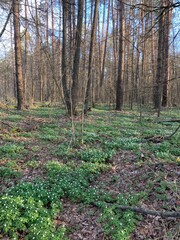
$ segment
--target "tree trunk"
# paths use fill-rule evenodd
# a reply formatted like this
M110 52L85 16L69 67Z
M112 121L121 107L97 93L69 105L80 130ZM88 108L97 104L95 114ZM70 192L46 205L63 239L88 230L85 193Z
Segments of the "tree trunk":
M109 23L110 7L110 0L108 0L108 8L107 23L106 32L105 39L104 48L103 55L103 59L101 73L100 83L100 87L102 88L104 79L105 63L106 59L107 45L108 35L109 27Z
M27 105L27 99L30 99L28 98L27 97L26 91L27 89L27 68L28 70L27 65L28 67L27 61L28 57L27 59L28 51L28 22L27 7L27 0L25 0L25 47L24 51L25 53L24 60L25 58L24 66L25 70L24 68L24 90L25 102Z
M67 75L67 38L68 20L68 8L69 2L67 0L63 0L62 2L63 6L63 34L62 51L62 83L64 98L66 106L69 115L70 113L71 115L71 109L70 96L69 91L67 85L68 76Z
M116 110L122 110L123 100L123 94L122 81L123 77L122 79L123 73L122 75L123 67L123 35L123 31L124 13L124 5L122 1L120 0L119 3L119 52L118 69L118 75L116 89Z
M20 0L13 0L13 6L14 24L14 33L15 51L15 59L16 75L17 93L17 109L19 110L23 110L25 107L25 101L23 87L23 82L22 64L21 52L21 48L20 29L20 13L19 15Z
M163 80L162 105L163 107L167 107L168 103L168 89L169 67L169 39L170 27L172 12L172 10L168 8L166 12L165 11L164 22L164 27L163 25L164 31L164 36L163 41L164 45L163 54L163 62L164 60L163 67ZM165 0L164 4L166 8L170 3L170 1Z
M83 14L84 0L78 0L78 15L76 33L76 46L74 59L73 68L72 80L73 80L71 93L72 101L72 113L73 115L76 114L76 108L78 103L78 99L79 93L78 95L79 83L78 78L79 72L80 54L81 43L82 35L83 16Z
M154 88L154 108L157 109L158 109L158 116L160 113L161 102L162 90L162 78L163 70L162 66L163 58L162 52L163 52L163 18L163 13L162 11L159 17L159 21L158 38L158 49L157 62L156 79L156 84Z
M51 0L51 17L52 35L51 39L52 47L52 58L51 67L52 74L56 80L57 77L56 76L56 62L55 55L56 41L55 36L54 19L54 7L53 0ZM52 104L55 100L56 98L56 85L54 79L51 83L52 86L51 99Z
M35 8L36 8L35 10L36 14L35 18L36 24L36 46L37 56L36 60L37 62L37 72L38 72L37 76L38 90L37 94L38 98L38 99L41 103L43 99L42 86L43 86L42 71L42 59L41 44L40 37L39 24L40 26L39 21L37 0L35 0Z
M88 74L87 85L85 98L84 109L84 113L86 114L90 107L89 108L90 100L90 94L92 79L92 72L93 58L94 50L95 36L97 23L98 15L98 10L99 0L95 0L94 14L92 27L91 34L90 50L89 53L89 61Z

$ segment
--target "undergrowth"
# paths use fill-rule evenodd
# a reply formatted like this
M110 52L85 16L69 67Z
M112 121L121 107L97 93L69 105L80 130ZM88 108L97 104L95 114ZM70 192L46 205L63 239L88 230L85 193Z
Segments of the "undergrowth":
M2 141L0 148L0 159L1 163L0 172L0 179L3 185L3 190L0 196L0 238L7 237L14 239L57 240L63 240L68 239L68 229L64 226L57 226L55 220L61 213L63 202L67 199L78 204L91 205L98 207L101 213L98 221L102 224L105 235L113 239L126 240L130 239L130 235L135 228L139 217L135 214L129 211L122 212L118 209L118 205L135 205L148 195L148 190L137 193L122 194L112 195L109 191L94 187L93 184L101 173L108 172L112 167L109 160L113 158L118 151L129 151L137 156L136 160L136 164L143 164L145 160L142 156L149 160L152 154L159 162L166 162L177 163L180 156L179 143L180 145L180 134L178 133L169 141L165 141L158 143L146 142L145 137L152 135L158 135L165 136L171 134L178 125L175 123L169 124L167 128L164 124L156 123L150 115L143 118L138 122L138 112L130 112L126 115L121 113L110 112L106 109L101 107L93 112L91 112L83 124L83 132L81 122L75 122L75 133L70 127L70 123L69 119L64 121L64 111L60 112L58 108L45 108L37 108L18 115L12 110L10 114L2 119L12 122L23 120L30 114L35 118L52 119L51 123L41 123L37 131L33 132L13 131L9 131L3 132L4 129L0 128L0 134ZM166 189L174 188L173 184L168 184L161 178L155 192L159 198L163 198L163 194ZM26 176L25 169L28 172L41 170L43 174L32 179L21 181L21 177ZM151 178L146 186L153 189L153 183ZM7 180L14 181L10 187L6 186ZM44 148L49 149L44 156L41 152ZM164 117L169 117L168 113L164 112ZM28 143L22 143L21 138ZM25 146L29 146L28 150ZM148 176L140 176L147 178ZM114 181L118 181L114 177Z

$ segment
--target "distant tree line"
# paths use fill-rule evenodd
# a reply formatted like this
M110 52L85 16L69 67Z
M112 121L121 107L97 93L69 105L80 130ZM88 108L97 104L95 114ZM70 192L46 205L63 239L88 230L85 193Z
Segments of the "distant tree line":
M1 45L6 42L0 58L0 95L1 101L11 101L17 98L17 108L21 110L32 106L34 102L63 102L69 114L76 115L80 106L85 114L98 103L112 104L116 110L122 110L123 106L127 105L132 109L134 105L149 105L155 108L160 113L161 107L174 106L180 106L180 50L176 45L180 31L177 27L179 19L177 17L179 10L180 2L171 0L94 0L90 1L86 0L16 0L8 1L0 0L0 6L2 26L0 30Z

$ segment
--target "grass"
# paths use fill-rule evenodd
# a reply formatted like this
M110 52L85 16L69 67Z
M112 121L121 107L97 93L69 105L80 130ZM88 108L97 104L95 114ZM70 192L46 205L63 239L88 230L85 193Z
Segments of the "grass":
M1 120L8 123L11 127L3 125L0 129L1 140L0 145L0 179L1 183L0 208L0 237L8 237L12 239L64 239L68 239L69 228L61 224L56 226L55 220L61 213L65 200L84 206L95 205L101 213L97 221L102 225L104 235L113 239L128 240L135 229L140 219L138 215L129 211L123 212L118 210L118 205L135 205L148 199L153 190L158 201L169 201L165 191L173 191L177 193L177 186L173 181L165 182L166 176L161 169L142 173L137 181L124 183L122 181L125 175L120 176L111 170L115 167L110 163L120 151L125 155L124 160L120 159L116 164L124 164L125 168L133 165L140 169L146 166L154 168L154 158L156 164L171 163L178 167L180 154L180 133L178 132L168 141L157 143L144 141L146 136L168 136L177 128L177 123L166 124L157 122L151 115L150 111L145 112L140 123L137 111L118 112L110 111L108 107L100 106L91 112L84 122L82 132L82 122L75 119L75 128L71 129L71 121L64 115L64 111L56 107L45 107L19 112L13 109L5 114L3 108ZM175 108L174 110L162 112L161 119L179 118L180 114ZM27 132L19 124L17 132L17 123L25 122L38 125L37 129ZM97 179L106 176L103 182L96 183ZM117 185L120 192L114 191ZM130 173L134 174L132 169Z

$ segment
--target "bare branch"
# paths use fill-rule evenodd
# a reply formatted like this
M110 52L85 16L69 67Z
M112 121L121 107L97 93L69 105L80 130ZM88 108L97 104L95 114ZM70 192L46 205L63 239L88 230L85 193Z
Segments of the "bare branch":
M179 211L175 212L174 210L174 212L166 211L162 212L164 211L157 211L149 210L142 208L128 206L118 205L118 208L121 210L129 210L134 212L139 213L146 215L161 216L159 217L166 218L170 217L175 218L180 218L180 213Z
M12 13L12 8L11 8L8 15L5 23L0 33L0 38L1 38L3 34L6 29L8 23L11 15Z

